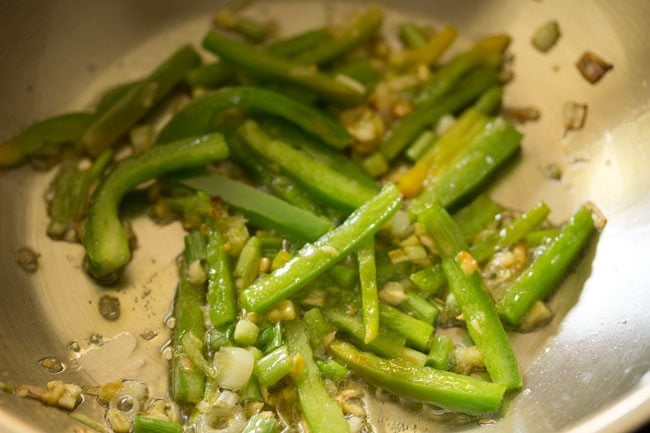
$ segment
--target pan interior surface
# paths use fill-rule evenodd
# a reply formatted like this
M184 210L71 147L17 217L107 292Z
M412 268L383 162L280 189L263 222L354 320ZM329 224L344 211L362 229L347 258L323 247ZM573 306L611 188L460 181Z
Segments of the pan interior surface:
M404 0L377 2L389 12L384 31L393 34L404 18L457 25L462 37L457 49L486 34L505 32L512 36L514 81L505 88L505 106L538 106L543 117L521 128L525 135L521 159L492 185L492 196L506 206L524 210L544 199L553 211L552 222L565 221L580 204L588 200L597 204L608 218L608 225L549 303L555 316L549 326L528 334L512 334L512 342L524 375L524 389L509 400L500 419L461 423L427 407L409 411L391 398L378 398L369 390L368 409L377 432L472 432L626 431L648 420L650 409L650 318L645 307L650 269L647 263L650 240L650 90L647 73L650 69L650 45L646 31L650 16L650 4L642 1L612 2L604 1L426 1ZM0 292L0 381L14 385L25 383L40 385L57 379L82 385L94 385L121 378L145 380L153 397L167 394L167 366L162 355L172 332L165 326L177 282L176 258L182 249L183 230L178 223L160 227L151 222L143 209L134 206L127 209L140 242L130 266L116 288L100 288L82 270L83 250L80 245L53 241L46 236L47 215L44 194L56 171L38 172L26 167L0 172ZM197 46L220 2L210 1L178 2L167 0L89 2L73 0L65 2L31 1L0 5L0 138L7 138L36 119L91 106L103 89L142 76L166 54L187 41ZM285 34L339 19L365 2L309 2L280 0L253 3L250 13L276 18ZM0 431L17 432L73 431L77 423L61 411L0 391ZM594 51L615 66L596 86L581 78L574 64L586 49ZM557 19L562 33L558 44L547 54L538 53L529 43L534 30L549 19ZM564 135L562 106L569 100L589 105L585 129ZM26 245L41 254L39 271L26 275L15 263L14 253ZM109 323L98 314L98 298L106 294L118 297L122 317ZM49 373L37 361L56 356L64 366L62 373ZM562 181L549 180L545 172L550 163L560 166ZM100 412L90 399L82 407L89 414Z

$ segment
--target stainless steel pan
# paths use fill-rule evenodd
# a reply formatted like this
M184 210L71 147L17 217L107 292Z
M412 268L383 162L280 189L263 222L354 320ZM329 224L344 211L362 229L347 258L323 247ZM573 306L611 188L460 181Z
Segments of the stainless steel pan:
M516 335L512 338L526 378L525 389L508 403L503 420L487 426L439 424L426 417L414 415L391 402L371 401L369 405L377 431L421 431L616 432L629 430L650 419L650 315L647 311L650 243L650 124L648 75L650 71L649 4L643 1L574 0L432 1L403 0L398 3L383 1L392 14L386 28L389 32L402 16L456 24L468 40L503 30L512 35L515 79L506 91L506 105L535 105L543 111L541 121L526 125L522 160L494 185L494 197L507 205L523 209L544 198L554 210L552 217L557 223L567 218L578 203L592 199L610 219L606 229L551 302L556 317L548 327L528 335ZM87 385L122 377L147 380L154 396L166 393L167 368L160 353L170 334L163 324L176 285L174 258L181 250L182 230L176 225L157 227L136 211L133 225L141 242L125 277L113 292L121 301L122 318L108 323L98 314L98 298L107 291L95 285L80 269L83 251L79 245L52 242L45 236L46 216L43 194L54 173L21 168L0 173L0 382L41 384L56 378ZM56 1L31 1L0 4L0 134L3 139L32 121L56 113L88 106L110 85L140 76L173 48L186 41L199 42L217 5L214 1L179 2L170 0ZM75 423L62 412L0 392L0 432L71 431ZM276 17L288 33L343 15L357 3L274 1L256 3L254 11ZM614 64L614 69L595 86L580 77L573 63L589 48ZM535 27L550 18L558 20L563 34L557 46L544 56L531 48L529 40ZM566 100L590 105L585 129L563 137L561 110ZM14 251L28 245L41 254L41 268L33 275L24 274L14 263ZM51 374L37 363L46 356L57 356L65 366L63 373ZM549 163L561 166L563 181L549 181L544 174ZM91 334L101 334L104 345L91 344ZM158 334L149 341L140 336L148 331ZM70 342L77 342L81 350L71 350Z

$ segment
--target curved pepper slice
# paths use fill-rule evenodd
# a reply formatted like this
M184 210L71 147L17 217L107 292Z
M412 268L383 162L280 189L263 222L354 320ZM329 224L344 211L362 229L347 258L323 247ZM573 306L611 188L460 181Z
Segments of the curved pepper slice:
M295 124L305 131L322 139L326 144L339 149L344 148L352 139L343 126L320 110L279 93L256 87L239 86L224 88L208 93L194 101L176 114L160 133L157 142L164 143L183 138L213 132L216 128L217 115L228 108L237 108L266 113L281 117Z
M129 262L131 255L125 231L119 219L118 210L123 195L139 184L148 180L169 172L200 165L228 157L228 148L221 134L212 134L206 136L178 141L163 147L155 147L148 151L123 161L112 171L98 188L91 201L86 224L85 244L88 262L89 272L100 281L109 282L115 281L119 275L119 271Z

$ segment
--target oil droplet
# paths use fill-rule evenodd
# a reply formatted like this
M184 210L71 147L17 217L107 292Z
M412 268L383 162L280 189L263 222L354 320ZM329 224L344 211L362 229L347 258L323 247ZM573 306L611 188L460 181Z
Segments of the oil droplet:
M103 344L103 337L101 334L94 332L89 338L90 345L91 344L93 344L98 346L102 346Z
M62 372L66 369L64 365L57 357L51 356L45 357L39 360L38 364L45 369L48 373L57 374Z

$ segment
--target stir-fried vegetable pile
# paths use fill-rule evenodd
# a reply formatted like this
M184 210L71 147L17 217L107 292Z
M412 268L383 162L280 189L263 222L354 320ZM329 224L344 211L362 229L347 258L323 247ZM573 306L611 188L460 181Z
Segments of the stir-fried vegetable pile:
M86 247L86 270L102 284L114 283L131 260L136 237L119 213L122 199L139 185L147 184L151 217L160 222L180 220L188 231L180 263L170 375L171 394L197 432L272 432L302 423L313 433L360 431L368 428L358 380L407 398L455 411L482 416L499 413L505 395L522 388L522 376L505 330L525 331L547 323L553 314L545 303L601 223L593 206L584 204L563 227L553 227L546 221L550 210L542 201L524 213L504 209L481 191L519 151L522 134L499 113L503 90L500 72L509 39L505 34L485 37L468 49L440 61L457 36L453 26L436 30L406 22L400 29L401 48L393 48L382 37L383 10L373 8L353 16L339 26L313 29L296 35L268 40L276 28L227 10L220 13L202 46L217 57L204 64L193 47L183 46L142 79L117 86L104 94L94 111L67 114L39 122L0 146L0 166L13 166L29 161L47 166L60 161L59 173L52 184L48 236L80 242ZM132 408L139 398L119 384L105 400L118 399L107 422L114 431L181 432L180 416L174 411L153 413ZM126 410L121 395L133 400ZM115 154L131 154L118 162ZM445 328L466 330L450 334Z

